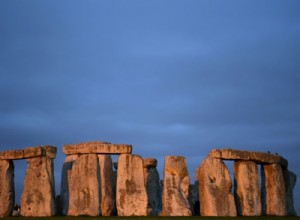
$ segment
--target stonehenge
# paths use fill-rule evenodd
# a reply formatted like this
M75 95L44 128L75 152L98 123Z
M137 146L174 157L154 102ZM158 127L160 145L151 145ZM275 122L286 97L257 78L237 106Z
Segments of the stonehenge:
M45 145L14 150L0 151L0 217L13 216L15 201L14 176L14 160L27 159L27 168L24 181L24 186L20 201L21 208L19 215L24 216L43 217L56 215L79 216L110 216L114 215L123 216L189 216L193 215L210 216L259 216L263 215L278 216L296 215L293 202L293 190L298 176L288 170L288 160L276 154L228 149L217 149L211 150L197 168L195 172L195 184L190 184L190 179L186 164L186 158L181 156L165 156L164 161L163 176L161 181L157 167L158 161L154 158L143 158L138 155L132 154L132 146L127 144L114 144L96 141L74 144L67 144L62 147L65 158L61 172L60 195L55 195L54 162L57 152L57 147ZM112 162L112 155L117 155L117 162ZM233 161L233 167L228 167L227 161Z

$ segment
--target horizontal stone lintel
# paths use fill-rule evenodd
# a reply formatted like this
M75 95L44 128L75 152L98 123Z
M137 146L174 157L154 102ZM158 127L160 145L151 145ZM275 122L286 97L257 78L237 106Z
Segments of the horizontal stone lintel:
M72 144L74 145L68 144L64 145L62 150L64 154L68 155L77 154L127 154L131 154L132 150L132 146L127 144L113 144L106 142L101 142L97 141L95 142L87 142L76 144Z
M265 163L270 164L274 164L273 163L282 165L284 167L288 167L288 162L286 159L279 155L268 153L260 152L246 151L230 149L215 149L211 151L210 151L208 155L210 157L217 158L225 160L245 160L254 161L258 163L264 164Z
M51 158L55 158L56 157L57 149L56 147L45 145L41 145L43 146L32 147L28 147L23 149L11 150L1 151L0 154L0 159L7 160L14 160L31 158L36 157L47 156Z

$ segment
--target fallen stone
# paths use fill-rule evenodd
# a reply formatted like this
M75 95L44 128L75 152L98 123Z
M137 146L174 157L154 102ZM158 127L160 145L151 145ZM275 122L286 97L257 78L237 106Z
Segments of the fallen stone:
M8 160L0 160L0 211L0 217L6 217L11 215L13 211L15 199L14 182L14 165L12 161Z
M141 157L137 155L121 154L118 160L117 182L116 197L116 203L118 216L146 216L147 214L148 201L147 194L144 181L143 166L143 161Z
M288 165L288 161L284 158L278 155L270 154L272 153L255 152L238 150L228 149L215 149L211 151L210 152L208 156L213 158L217 158L225 160L249 160L254 161L258 163L261 163L266 164L264 163L272 164L274 163L279 164L285 167L289 166Z
M27 161L28 164L24 181L24 188L21 197L21 210L20 212L21 216L28 216L41 217L52 216L56 214L55 199L54 174L53 163L53 159L46 156L41 156L43 157L28 158Z
M263 164L261 173L262 175L262 206L263 214L266 215L270 215L283 216L287 215L286 202L285 186L283 174L280 164Z
M200 163L202 164L198 168L198 180L199 186L200 208L200 212L201 216L237 216L236 209L233 193L232 195L231 190L232 185L228 169L221 159L208 157Z
M101 183L101 208L102 216L112 216L115 212L116 207L115 206L115 199L113 189L113 175L112 164L112 160L110 155L98 155L100 169Z
M153 216L157 216L160 211L161 211L162 207L162 191L160 183L159 174L156 168L157 164L157 160L152 158L144 158L143 160L144 172L145 184L147 193L148 201L148 215Z
M96 154L86 154L82 155L73 163L72 168L69 172L69 200L68 215L73 216L85 215L90 216L99 216L101 213L101 191L99 187L99 183L101 182L100 178L99 163L98 158Z
M284 178L285 182L286 195L287 213L287 215L293 216L297 216L297 214L294 207L294 201L293 190L296 183L297 178L296 174L295 174L287 169L283 169Z
M189 178L188 171L186 165L185 158L178 156L166 156L164 162L164 174L163 187L162 210L162 216L188 216L192 215L188 199L189 187Z
M121 144L113 144L105 142L83 142L85 143L74 144L72 145L68 144L63 146L63 153L67 155L74 154L124 154L130 154L132 150L132 146L131 145Z
M45 145L38 147L30 147L23 149L13 150L9 150L0 152L0 159L5 160L11 160L24 159L37 157L46 156L50 158L55 158L56 154L56 147L49 146Z
M252 161L235 161L234 164L235 192L235 200L237 208L238 215L247 216L260 216L262 213L261 202L261 198L259 182L258 170L256 162Z
M69 204L69 190L71 186L70 179L70 178L72 167L74 163L78 158L78 155L67 155L64 162L61 175L61 206L62 215L66 215L68 214Z

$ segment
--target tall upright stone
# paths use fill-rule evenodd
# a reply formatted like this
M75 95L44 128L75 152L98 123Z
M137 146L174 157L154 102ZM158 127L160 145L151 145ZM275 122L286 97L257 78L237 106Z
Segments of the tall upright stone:
M232 195L231 190L232 185L228 169L221 159L209 157L203 160L198 170L198 181L199 185L200 207L200 214L203 216L237 216L236 209L233 193Z
M263 164L262 167L262 206L263 214L270 215L284 216L287 215L286 202L286 195L284 179L281 165L279 164Z
M61 206L62 215L66 215L68 214L69 204L69 189L71 186L70 180L70 176L73 164L78 159L78 155L67 155L64 162L62 169L61 178Z
M293 190L296 183L297 177L294 173L290 171L286 168L287 169L283 169L284 178L285 182L286 196L287 214L293 216L297 216L297 214L294 207L294 203Z
M101 191L99 185L101 181L100 178L99 163L98 158L96 154L84 154L79 157L73 164L69 179L69 202L68 215L73 216L85 215L92 216L97 216L101 214Z
M152 216L156 216L161 211L162 207L162 192L160 183L159 174L156 168L157 164L157 160L153 158L145 158L143 159L144 173L145 183L148 199L148 215Z
M14 185L14 165L12 161L10 160L6 160L0 159L0 210L0 217L6 217L11 215L13 211L14 205L15 196Z
M101 210L102 216L110 216L114 214L115 210L115 199L113 189L113 175L112 164L112 160L110 155L98 155L100 171L101 181L100 187L101 189Z
M40 217L52 216L56 214L55 201L54 173L53 163L53 159L47 156L42 156L40 157L28 158L27 161L28 164L24 181L24 187L23 192L21 196L21 210L20 214L23 216L36 216L34 217L42 216Z
M185 159L184 157L176 156L166 156L164 162L164 178L163 182L162 215L167 216L189 216L192 214L189 203L188 199L189 189L189 177Z
M247 216L260 216L262 212L261 211L261 198L259 182L258 170L256 162L252 161L243 161L239 160L234 162L234 167L235 189L234 188L235 196L235 200L237 208L238 215Z
M119 156L118 163L117 178L116 201L117 211L119 216L146 216L147 214L148 201L147 194L144 181L143 166L143 161L141 157L137 155L123 154Z

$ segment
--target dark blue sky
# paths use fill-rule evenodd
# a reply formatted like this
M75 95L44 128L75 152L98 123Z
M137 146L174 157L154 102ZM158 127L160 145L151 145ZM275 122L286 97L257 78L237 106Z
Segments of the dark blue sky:
M164 155L186 155L190 176L194 180L194 171L211 149L227 147L246 150L278 152L289 160L291 170L300 175L300 13L300 1L278 1L274 0L258 1L224 1L220 0L194 1L154 1L132 0L122 1L8 1L2 0L0 6L0 148L4 150L46 144L58 146L58 153L55 165L57 191L59 192L61 166L65 156L61 152L62 144L99 140L133 145L133 153L146 157L156 157L159 161L159 170L162 174ZM16 188L20 188L25 162L17 162ZM296 209L300 214L300 184L295 187Z

